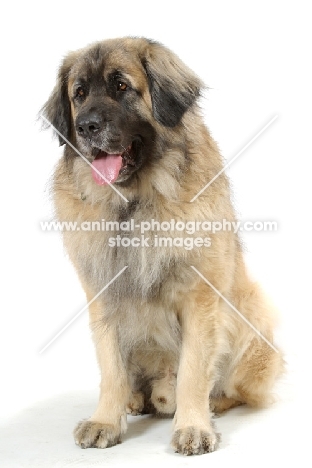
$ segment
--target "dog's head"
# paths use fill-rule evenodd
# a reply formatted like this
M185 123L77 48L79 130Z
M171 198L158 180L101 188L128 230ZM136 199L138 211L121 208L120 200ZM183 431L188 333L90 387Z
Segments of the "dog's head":
M161 150L155 151L155 145L160 145L159 135L165 135L168 130L178 128L186 111L192 107L200 93L201 83L194 73L182 63L178 57L158 43L138 38L125 38L105 41L69 54L64 60L59 71L57 83L49 99L43 108L43 114L59 133L59 140L61 145L69 141L92 163L94 180L99 184L114 183L129 183L132 175L151 160L152 155L159 154ZM68 154L74 157L76 153L70 150Z

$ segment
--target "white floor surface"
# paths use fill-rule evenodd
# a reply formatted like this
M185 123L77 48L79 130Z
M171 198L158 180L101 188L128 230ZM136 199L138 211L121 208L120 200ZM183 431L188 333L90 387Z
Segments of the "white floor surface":
M217 430L223 435L218 451L206 455L186 457L175 453L170 446L171 420L159 419L148 415L128 417L128 430L120 445L107 449L81 449L74 444L72 433L73 427L78 420L90 416L95 407L97 396L97 389L72 392L41 401L4 420L0 429L0 465L7 468L28 467L34 468L41 467L61 468L65 467L126 466L168 466L175 467L198 466L220 467L232 465L243 467L260 467L288 466L301 460L301 466L310 466L307 437L310 428L304 428L302 411L296 390L298 386L298 377L291 371L277 388L278 401L269 408L262 410L256 410L246 407L235 408L215 419Z

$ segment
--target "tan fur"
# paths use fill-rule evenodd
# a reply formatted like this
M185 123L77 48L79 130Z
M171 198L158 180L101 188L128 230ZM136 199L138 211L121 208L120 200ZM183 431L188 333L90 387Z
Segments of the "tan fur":
M212 451L217 447L218 439L210 420L209 395L212 409L221 410L243 403L260 406L268 401L273 383L282 370L282 357L268 346L193 270L192 265L206 278L269 340L273 339L274 318L257 284L251 282L246 272L239 240L232 230L211 235L211 247L186 250L182 247L112 249L107 245L111 232L64 232L65 247L80 277L89 301L127 264L127 269L90 307L90 320L102 376L100 403L90 420L81 422L75 430L75 441L83 447L94 446L103 448L117 443L126 428L126 411L137 415L152 406L159 414L174 414L173 449L184 454L198 454ZM103 42L106 54L104 76L110 68L123 67L130 80L142 94L136 105L141 115L148 120L164 142L160 158L137 172L132 185L118 188L129 201L139 198L139 208L130 214L136 224L148 220L169 221L235 220L227 177L223 173L191 204L190 200L222 169L222 161L217 147L205 126L196 103L187 109L178 125L172 128L164 126L155 120L146 75L140 61L144 60L168 77L177 89L194 89L200 85L198 78L172 53L158 44L152 44L145 40L128 38ZM57 219L61 221L79 221L117 220L122 210L127 210L127 203L108 186L98 186L92 180L89 166L78 157L71 162L60 161L54 176L54 198ZM70 55L65 63L68 91L73 86L74 72L91 47ZM166 236L190 237L185 233L169 231ZM207 232L197 232L194 236L207 237ZM139 232L129 232L128 237L137 236ZM76 111L72 104L72 120Z

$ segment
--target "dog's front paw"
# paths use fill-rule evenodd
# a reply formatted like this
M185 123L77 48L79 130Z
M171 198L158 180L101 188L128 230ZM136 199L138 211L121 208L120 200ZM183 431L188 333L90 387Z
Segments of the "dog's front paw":
M194 426L191 426L179 429L174 432L171 444L175 451L184 455L198 455L206 453L213 452L217 448L220 438L219 434L215 434L212 428L210 431Z
M83 448L88 448L92 447L97 448L105 448L113 446L121 442L121 434L120 427L109 424L105 424L94 421L88 420L84 420L79 422L74 431L74 436L76 444Z

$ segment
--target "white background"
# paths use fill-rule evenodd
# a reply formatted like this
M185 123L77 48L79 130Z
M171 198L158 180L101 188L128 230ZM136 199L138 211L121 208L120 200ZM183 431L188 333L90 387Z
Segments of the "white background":
M51 218L52 210L49 199L49 179L62 151L49 132L41 132L35 117L52 90L60 60L66 53L96 40L127 35L144 36L158 40L176 52L203 80L209 88L202 103L205 119L226 160L232 159L275 114L277 119L233 164L227 172L231 179L237 212L242 220L277 220L279 230L274 233L244 233L246 259L252 273L264 287L280 311L281 324L276 341L284 347L290 367L296 373L286 397L298 405L299 418L312 410L303 402L308 391L304 358L310 354L311 292L311 164L311 27L309 1L192 1L188 4L175 1L95 1L14 2L2 9L1 35L1 186L1 321L0 334L1 386L0 412L5 417L2 436L4 466L46 466L95 465L109 456L96 450L82 451L75 447L70 432L77 419L89 416L84 406L69 416L63 408L83 404L78 395L87 395L90 413L96 401L99 376L89 331L87 313L82 314L43 354L40 350L85 304L85 297L75 273L64 253L59 233L43 233L38 222ZM58 444L51 434L45 439L46 447L54 450L42 461L43 449L32 453L36 438L48 430L47 406L53 416L70 428L63 436L71 456L57 458ZM294 437L301 424L280 409L282 416L275 412L275 433L283 429L290 439L280 438L274 453L277 458L288 460L300 439ZM242 418L239 441L233 439L238 424L233 419L228 447L210 457L215 460L239 446L239 453L243 458L252 417L247 422ZM150 462L158 439L154 432L145 446L143 438L137 442ZM117 459L130 461L126 442L107 452L111 455L115 449ZM158 447L165 457L170 457L168 421L158 431L168 430L164 444ZM200 463L201 458L184 459L175 455L175 463ZM264 440L255 443L263 455ZM267 430L265 420L261 435ZM126 450L122 459L119 450Z

